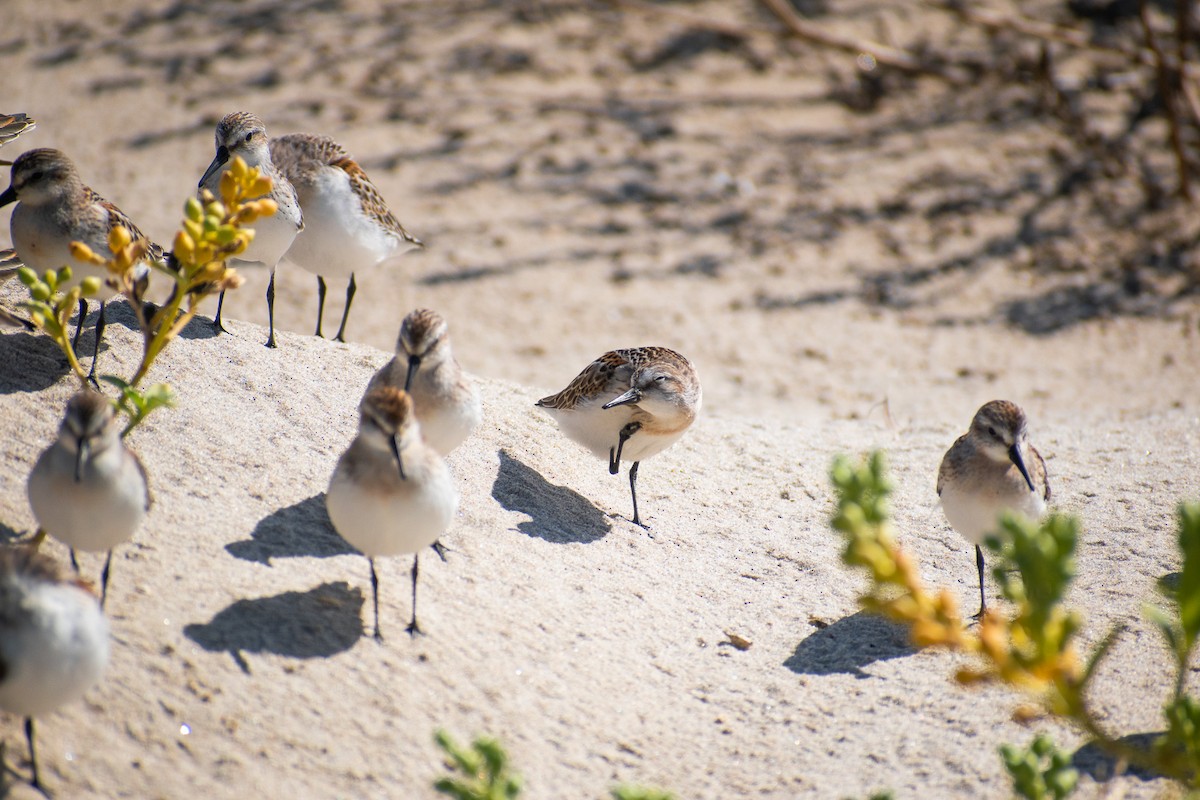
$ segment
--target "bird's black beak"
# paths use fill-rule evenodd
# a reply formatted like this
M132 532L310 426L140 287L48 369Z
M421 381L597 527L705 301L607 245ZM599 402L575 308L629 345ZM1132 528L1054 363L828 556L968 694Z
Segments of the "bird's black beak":
M409 358L405 387L404 388L406 392L410 391L411 384L419 368L421 361L420 356L412 355Z
M399 474L402 480L406 480L406 476L404 472L402 459L397 440L395 436L389 438L390 446L399 469Z
M641 399L642 395L640 390L634 387L618 397L602 406L603 409L610 409L617 406L638 403Z
M75 480L78 484L82 481L84 465L88 458L90 451L90 447L86 439L81 439L78 443L75 467Z
M0 207L13 203L17 200L17 195L15 190L11 185L2 193L0 193Z
M1009 449L1008 453L1011 461L1015 464L1028 485L1031 492L1036 491L1033 483L1021 456L1018 444L1014 443Z
M198 183L198 187L202 187L210 178L213 174L222 169L229 159L230 155L228 148L224 146L220 146L217 150L214 159L211 163Z

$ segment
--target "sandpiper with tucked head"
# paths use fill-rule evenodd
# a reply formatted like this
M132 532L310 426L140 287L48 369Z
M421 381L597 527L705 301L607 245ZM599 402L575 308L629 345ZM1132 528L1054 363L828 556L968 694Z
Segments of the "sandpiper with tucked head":
M636 493L636 481L640 462L662 451L679 439L696 418L702 403L702 391L695 369L683 355L664 347L641 347L609 351L590 364L564 390L536 402L553 417L566 435L601 458L607 458L611 475L618 473L621 460L632 461L629 477L633 506L633 522L644 527L639 515Z
M318 276L318 316L315 335L322 336L322 321L326 290L324 276L348 278L345 305L336 341L343 341L350 308L356 289L354 274L423 244L405 230L359 164L337 142L326 136L298 133L271 139L270 148L272 161L295 187L304 218L304 231L298 235L286 254L287 260Z
M108 237L112 228L123 227L134 241L145 243L147 257L160 262L164 260L163 249L150 241L119 208L102 198L84 183L74 163L59 150L42 148L24 152L12 165L10 185L0 196L0 206L18 202L10 221L10 231L16 255L24 264L39 273L68 266L72 269L72 286L90 275L102 281L98 297L100 305L90 377L94 380L97 356L106 322L105 304L119 289L105 268L72 258L69 245L74 241L82 242L98 254L106 256L110 253ZM88 300L81 298L79 302L79 319L72 345L77 344L88 309ZM149 268L143 263L136 267L142 294L149 277ZM130 299L140 303L140 297Z
M272 189L268 197L276 202L278 209L275 215L253 222L254 237L246 250L235 258L239 261L264 264L272 271L267 292L269 323L268 347L275 347L273 319L275 268L304 226L301 209L294 188L281 171L273 164L265 125L256 115L246 112L234 112L227 115L217 124L215 132L216 155L199 182L199 188L209 190L215 197L220 198L220 179L234 157L241 157L248 166L257 168L272 181ZM222 291L213 325L219 331L225 331L220 322L224 295Z
M1028 439L1026 417L1021 408L1012 402L997 400L986 403L976 412L968 432L959 438L943 457L938 474L937 490L946 518L954 529L975 547L981 602L978 617L985 612L984 558L981 546L987 536L999 530L998 519L1003 512L1019 513L1033 520L1040 518L1052 496L1044 461Z
M410 396L425 441L439 453L445 457L471 434L481 420L481 401L477 390L466 378L452 353L447 324L441 315L429 309L418 309L409 313L402 322L396 346L396 355L371 378L367 392L385 386L404 389Z
M75 550L107 553L101 579L101 606L105 601L113 547L130 540L148 512L151 500L145 471L139 459L121 440L121 424L110 401L98 392L83 390L69 400L56 441L41 454L28 478L27 491L30 504L41 531L68 545L75 564Z
M35 748L34 719L82 697L101 678L109 657L109 625L94 595L82 583L65 579L54 560L27 547L0 547L0 708L23 717L31 764L31 785L42 791Z
M416 600L420 550L433 544L449 525L457 508L457 492L443 458L423 441L411 399L406 392L389 386L370 391L360 403L360 423L357 435L338 462L326 494L327 511L336 530L349 543L369 558L375 615L375 639L382 639L379 623L378 580L374 562L376 557L412 553L412 618L407 630L414 635L421 632L417 621Z

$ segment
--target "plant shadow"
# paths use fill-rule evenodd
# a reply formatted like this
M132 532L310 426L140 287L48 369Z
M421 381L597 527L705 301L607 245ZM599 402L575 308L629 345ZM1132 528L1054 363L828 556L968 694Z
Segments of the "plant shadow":
M909 641L905 627L879 616L862 610L820 630L803 640L783 665L796 674L820 675L849 674L861 679L870 676L861 669L874 662L907 656L917 652Z
M1090 742L1078 749L1072 756L1071 765L1081 773L1100 783L1110 780L1118 775L1118 759L1107 753L1094 742ZM1128 746L1148 752L1162 732L1152 733L1148 732L1124 736L1117 740ZM1144 782L1159 779L1159 775L1147 770L1122 764L1119 774L1137 778Z
M325 658L350 649L363 634L361 610L364 601L362 591L344 582L326 583L304 592L292 591L268 597L239 600L221 611L207 624L192 624L184 627L184 635L209 652L228 652L245 674L252 672L243 653L269 653L294 658Z
M304 557L324 558L358 553L334 529L327 513L324 492L277 511L259 520L249 539L229 543L225 549L236 558L270 565L271 558Z
M580 494L568 488L551 484L540 474L502 449L498 452L500 465L492 490L492 497L505 509L530 516L530 520L518 524L517 529L523 533L554 543L592 543L604 537L612 529L606 515Z

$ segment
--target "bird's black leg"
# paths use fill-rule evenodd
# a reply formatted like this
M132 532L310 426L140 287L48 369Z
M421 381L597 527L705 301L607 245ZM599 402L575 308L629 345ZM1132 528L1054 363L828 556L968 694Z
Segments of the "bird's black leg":
M96 329L96 335L91 368L88 375L88 380L99 390L99 385L95 376L101 342L104 331L106 327L106 306L105 302L101 301Z
M216 315L213 320L213 328L217 334L225 333L229 332L223 326L221 321L222 315L222 310L225 291L221 291L219 295Z
M419 570L419 555L415 554L411 573L412 583L412 617L407 630L412 637L423 633L420 628L417 619L417 586Z
M627 440L641 428L641 422L630 422L623 427L619 433L618 443L615 449L610 447L609 472L614 475L618 473L623 447Z
M73 547L69 548L70 562L72 567L76 574L79 574L80 570L77 560L75 551Z
M379 583L373 559L369 557L370 572L373 595L374 617L374 637L377 641L382 642L383 638L381 633L379 621L379 610L378 591Z
M101 592L100 605L102 611L105 606L108 585L111 567L112 555L112 550L110 549L107 554L103 569L101 575Z
M644 528L649 528L641 522L639 517L636 493L636 479L640 462L634 462L630 470L629 475L634 514L633 515L633 523Z
M335 341L344 342L344 334L353 298L356 292L356 284L354 275L352 273L347 288L345 305L341 322L338 333L335 337Z
M82 297L79 299L78 312L78 318L76 330L72 340L72 349L77 351L79 338L87 315L88 307L88 303L86 299Z
M315 336L323 338L322 327L323 311L327 290L326 284L322 276L317 276L318 282L318 315Z
M268 306L269 326L269 337L265 347L272 348L276 348L276 344L274 332L273 311L275 296L275 271L272 269L271 275L266 294Z
M976 544L976 558L979 580L981 604L979 611L975 616L976 619L981 618L985 612L986 608L985 582L984 575L984 558L982 550L980 546Z

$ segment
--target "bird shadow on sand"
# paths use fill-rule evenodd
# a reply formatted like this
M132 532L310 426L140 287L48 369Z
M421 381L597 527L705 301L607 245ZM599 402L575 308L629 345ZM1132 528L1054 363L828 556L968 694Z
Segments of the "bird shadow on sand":
M304 557L324 558L358 553L334 529L327 512L324 492L276 511L260 520L251 533L251 539L238 541L226 545L226 551L240 559L270 565L271 558Z
M904 627L876 615L861 611L823 628L802 641L783 665L796 674L818 675L851 674L858 678L870 677L861 669L874 662L911 655L917 651L910 643Z
M9 394L41 391L57 383L71 369L66 358L50 337L44 334L19 331L0 334L0 366L0 394Z
M1072 756L1071 765L1081 773L1088 776L1099 784L1118 776L1118 767L1121 775L1134 777L1144 782L1155 780L1161 776L1147 770L1122 764L1118 765L1118 759L1102 750L1095 742L1089 742L1078 749ZM1139 733L1120 737L1118 741L1133 748L1147 752L1151 750L1155 742L1163 733Z
M522 533L554 543L592 543L604 537L612 529L606 515L580 494L568 488L551 484L539 473L502 449L498 452L500 465L492 490L492 497L506 510L528 515L531 519L516 526Z
M361 590L344 582L326 583L304 592L292 591L268 597L239 600L221 611L209 623L187 625L183 632L191 640L209 652L229 652L244 674L252 673L244 653L269 653L297 659L326 658L350 649L363 634L361 611L364 600Z

